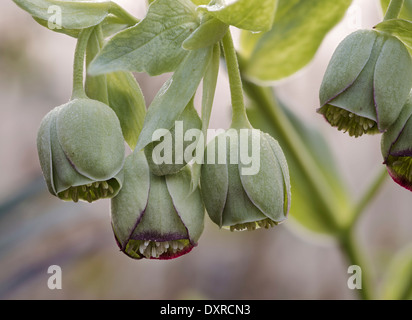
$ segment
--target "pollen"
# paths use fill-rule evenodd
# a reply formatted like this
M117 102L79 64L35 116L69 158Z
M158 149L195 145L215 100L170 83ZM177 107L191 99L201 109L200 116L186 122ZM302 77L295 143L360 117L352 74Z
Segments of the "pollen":
M330 105L326 105L317 112L324 115L326 119L332 126L337 128L340 131L347 132L351 136L356 138L361 136L365 134L373 135L379 133L376 122L370 119L363 117L357 115L346 110Z

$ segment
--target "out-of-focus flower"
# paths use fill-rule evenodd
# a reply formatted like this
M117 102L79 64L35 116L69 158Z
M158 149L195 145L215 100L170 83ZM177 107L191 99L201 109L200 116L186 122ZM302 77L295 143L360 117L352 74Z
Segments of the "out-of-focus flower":
M392 127L382 136L382 154L389 173L395 182L412 192L412 94L407 101L399 117Z
M350 136L358 137L364 134L373 134L386 131L397 119L412 87L412 63L410 55L404 44L395 37L373 30L361 30L353 33L343 40L335 52L329 64L320 89L320 98L321 108L317 111L323 115L330 124L342 131L348 132Z

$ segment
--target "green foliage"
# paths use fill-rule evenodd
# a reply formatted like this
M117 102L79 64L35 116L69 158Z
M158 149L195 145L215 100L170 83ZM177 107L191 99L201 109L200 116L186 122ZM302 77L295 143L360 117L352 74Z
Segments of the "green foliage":
M151 5L145 18L138 24L115 35L101 51L89 68L89 73L96 75L99 74L117 71L129 71L146 72L151 75L158 75L163 73L175 71L180 64L189 53L182 48L182 42L199 26L199 18L196 12L196 7L188 0L178 0L174 1L166 0L157 0Z
M42 26L50 28L50 22L55 23L54 31L77 38L73 72L72 100L48 112L40 126L37 142L40 163L50 193L65 201L93 201L103 198L112 198L112 227L120 250L132 258L169 259L188 253L196 246L204 228L203 217L206 210L213 223L234 231L273 227L285 221L290 210L293 221L305 229L334 239L352 264L366 269L355 233L356 222L384 181L380 175L356 204L348 193L328 144L320 130L309 125L276 98L273 89L256 84L284 79L303 69L312 60L326 36L343 18L352 0L149 0L146 17L139 21L112 1L14 0L16 4L26 11ZM412 173L410 101L405 102L412 87L412 0L381 0L382 7L387 13L384 21L371 30L360 30L347 37L337 49L326 72L320 92L320 113L333 125L355 137L365 133L382 133L382 155L391 175L396 182L411 190ZM247 128L247 142L259 147L259 172L249 176L242 173L248 166L244 163L177 163L175 154L173 163L164 166L153 163L152 151L166 141L166 135L154 138L160 128L176 136L176 120L184 120L183 130L195 129L205 139L213 106L221 59L226 63L232 105L232 127L221 136L237 143L224 150L224 160L231 160L233 152L238 159L250 153L241 147L237 134ZM389 299L411 298L411 254L408 250L395 260L383 285L382 297ZM173 73L160 89L146 112L144 96L132 72L145 72L151 76ZM241 28L240 51L236 52L229 27ZM201 82L203 86L201 118L193 104ZM361 297L371 299L374 290L366 279ZM125 160L125 141L133 151ZM245 109L244 92L249 96L249 110ZM204 157L202 145L201 154L193 155L197 161ZM54 15L61 11L61 21ZM252 132L260 132L259 140Z
M245 67L245 75L249 78L258 81L274 81L290 76L308 64L313 58L327 33L342 19L347 9L351 3L351 0L340 0L336 1L322 0L302 0L298 1L280 0L274 23L270 31L263 34L251 34L245 31L242 36L242 52L248 61Z
M242 29L254 31L267 31L271 29L278 0L240 0L229 2L222 0L214 0L209 4L201 7L208 11L212 15L226 24L235 26Z
M66 29L82 29L94 26L102 22L106 18L113 3L110 1L105 1L97 2L50 0L13 0L16 4L29 13L35 18L41 21L48 21L53 14L53 12L49 12L49 8L54 8L53 7L60 8L62 15L62 22L61 26Z

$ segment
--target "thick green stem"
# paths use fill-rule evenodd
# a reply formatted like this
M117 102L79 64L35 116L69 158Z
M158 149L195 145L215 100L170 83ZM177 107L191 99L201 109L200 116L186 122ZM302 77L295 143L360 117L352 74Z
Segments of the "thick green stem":
M84 87L84 73L85 55L87 44L94 27L92 27L87 29L83 29L80 33L77 42L75 53L73 69L73 90L71 99L73 100L79 98L87 98Z
M386 168L382 170L371 184L370 186L365 193L361 198L358 203L355 207L352 216L352 220L350 224L349 223L349 227L353 227L355 225L366 208L371 202L375 197L380 190L384 183L387 179L388 175Z
M404 4L404 0L391 0L391 1L388 8L384 18L384 20L397 19L399 16L401 12L402 8Z
M355 265L360 267L362 271L362 289L358 290L359 296L364 300L369 300L374 299L372 295L373 291L371 278L372 278L371 274L369 273L371 269L365 260L363 259L364 255L359 249L359 242L356 238L355 233L355 228L350 228L345 232L344 232L339 240L340 245L342 250L345 254L347 258L350 265Z
M232 107L232 122L231 127L237 129L248 128L252 128L247 116L246 111L244 100L243 86L241 77L239 67L236 50L235 50L230 30L228 31L222 40L223 47L227 68L229 80L231 97Z
M362 270L362 290L359 290L359 294L363 300L373 299L372 295L373 291L372 286L372 277L369 273L371 269L369 267L364 258L363 260L364 254L359 249L359 241L357 241L355 232L357 223L361 215L369 204L370 204L380 190L387 178L387 172L386 169L379 174L359 201L355 207L352 215L352 219L347 228L342 234L340 240L339 238L341 247L347 258L350 264L360 266Z

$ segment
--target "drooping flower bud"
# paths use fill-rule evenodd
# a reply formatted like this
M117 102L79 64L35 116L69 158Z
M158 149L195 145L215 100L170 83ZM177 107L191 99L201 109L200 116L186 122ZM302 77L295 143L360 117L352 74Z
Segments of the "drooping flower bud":
M410 95L398 119L387 132L383 134L382 141L382 152L384 159L384 163L387 167L389 173L395 182L412 192L412 95Z
M202 126L202 122L194 106L193 98L175 122L175 124L171 130L159 130L160 138L161 141L155 141L146 146L144 150L150 169L154 175L162 176L177 173L184 167L195 157L197 144L200 140L200 130Z
M80 200L91 202L103 198L110 198L116 195L121 188L122 180L122 174L121 170L124 162L124 141L119 121L112 109L103 103L89 99L75 99L62 106L57 107L48 113L43 120L38 132L37 143L38 153L43 173L50 193L63 200L76 202Z
M335 52L329 64L320 89L320 98L321 108L317 111L323 115L331 125L341 131L348 132L350 136L358 137L364 134L374 134L388 130L398 117L412 87L412 61L408 51L402 42L393 36L372 30L361 30L353 33L343 40Z
M196 246L204 227L204 208L199 190L192 192L190 188L191 176L191 171L188 166L176 174L159 177L151 173L143 151L133 153L127 157L124 167L124 183L120 192L111 202L112 227L118 244L122 252L134 259L146 258L163 260L176 258L189 252Z
M243 129L239 130L231 129L214 138L207 146L205 156L205 162L202 166L201 179L201 190L206 209L212 221L220 227L228 228L232 231L250 230L273 227L286 219L289 211L291 198L289 173L286 159L277 141L267 134L255 129Z

